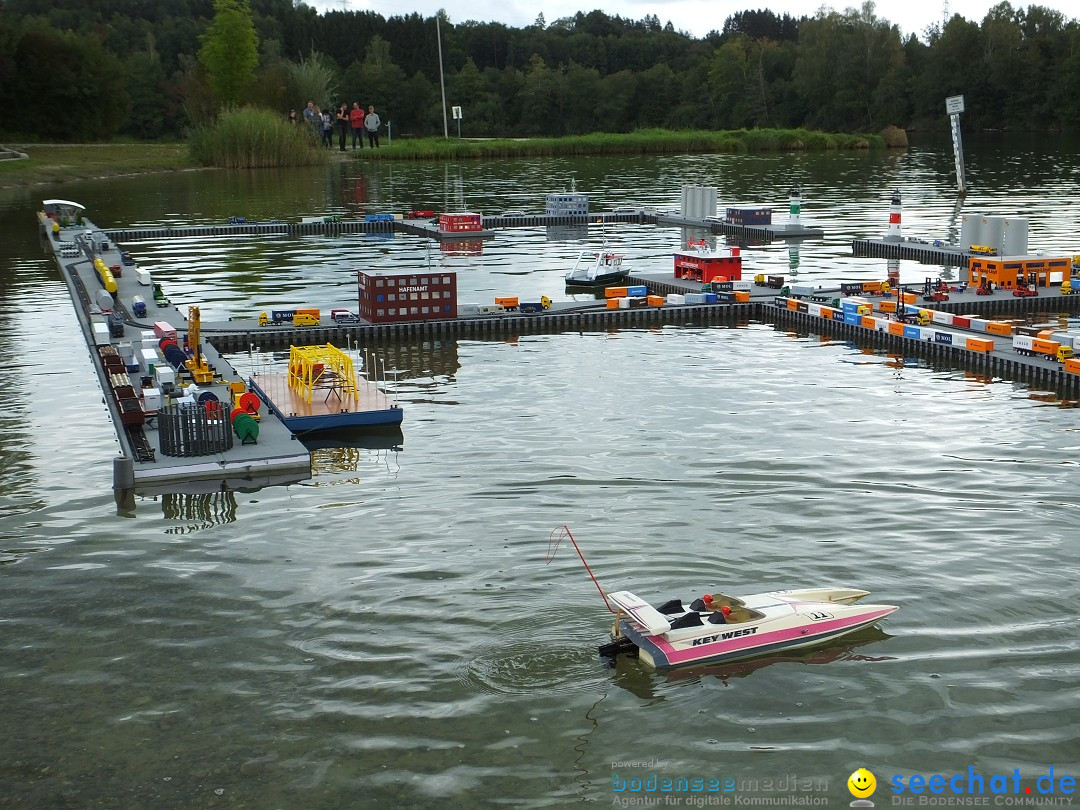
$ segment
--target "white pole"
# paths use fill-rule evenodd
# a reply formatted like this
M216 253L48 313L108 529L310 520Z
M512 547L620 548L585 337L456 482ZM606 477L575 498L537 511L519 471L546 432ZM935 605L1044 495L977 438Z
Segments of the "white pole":
M439 62L440 74L440 83L442 102L442 108L444 123L444 139L448 139L448 126L446 106L445 84L444 79L443 62L441 42L441 31L439 17L437 12L436 16L437 40Z

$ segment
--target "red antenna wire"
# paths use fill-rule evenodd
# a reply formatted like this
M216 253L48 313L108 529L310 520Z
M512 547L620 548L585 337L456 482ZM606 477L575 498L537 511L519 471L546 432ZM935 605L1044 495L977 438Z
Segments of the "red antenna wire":
M613 614L617 614L608 601L605 593L584 557L575 539L567 526L564 524L553 529L549 536L549 546L545 564L549 564L553 560L563 538L568 536L578 555L600 594L608 610Z

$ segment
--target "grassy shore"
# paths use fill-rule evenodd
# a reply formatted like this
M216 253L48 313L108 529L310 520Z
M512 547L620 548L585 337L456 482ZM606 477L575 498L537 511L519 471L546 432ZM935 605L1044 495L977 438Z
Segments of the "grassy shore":
M428 160L640 154L741 153L780 151L813 151L886 148L885 139L877 135L842 135L800 130L762 130L678 132L657 130L620 134L596 134L555 138L464 140L453 138L396 139L379 149L348 154L366 160ZM30 144L6 143L8 147L27 153L31 159L0 162L0 188L158 172L180 171L201 168L186 143ZM334 149L329 159L345 158Z
M29 154L29 160L0 161L0 188L53 183L156 172L175 171L198 168L197 164L192 160L186 143L32 144L19 144L7 142L5 146Z
M626 134L597 133L588 135L551 138L470 140L438 138L409 139L393 141L391 147L368 151L366 157L388 160L442 160L446 159L654 154L744 153L786 151L815 151L884 148L888 145L882 136L834 134L797 129L790 130L684 131L642 130Z

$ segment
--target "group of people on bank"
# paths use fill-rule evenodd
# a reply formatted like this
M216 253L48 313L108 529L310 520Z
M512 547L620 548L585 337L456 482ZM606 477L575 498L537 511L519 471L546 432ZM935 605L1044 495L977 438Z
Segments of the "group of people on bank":
M333 148L333 136L336 129L338 136L338 146L341 151L345 151L350 132L352 149L363 148L365 135L370 149L379 147L379 131L381 120L373 105L369 105L366 112L358 102L353 102L350 110L348 102L343 102L335 109L329 107L322 109L315 105L313 101L308 101L302 115L304 123L309 126L317 139L327 148ZM300 121L295 110L291 110L288 117L291 124L298 125Z

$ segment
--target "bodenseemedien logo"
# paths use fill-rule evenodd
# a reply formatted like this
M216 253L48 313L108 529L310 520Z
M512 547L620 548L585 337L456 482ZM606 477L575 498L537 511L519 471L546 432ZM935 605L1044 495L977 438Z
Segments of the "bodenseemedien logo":
M847 782L849 791L855 799L850 803L850 807L875 807L874 803L868 799L876 791L877 783L874 774L865 768L859 768L850 775Z

